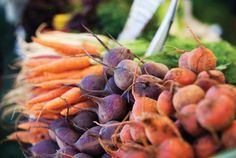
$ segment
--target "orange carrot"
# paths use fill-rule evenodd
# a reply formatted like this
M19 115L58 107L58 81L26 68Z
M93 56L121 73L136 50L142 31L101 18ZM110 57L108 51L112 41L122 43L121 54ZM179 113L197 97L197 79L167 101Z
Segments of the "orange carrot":
M11 134L12 135L7 136L7 140L13 141L18 140L21 142L25 143L29 143L33 144L38 142L42 140L49 139L50 139L50 136L46 133L32 133L28 131L18 131Z
M45 102L41 102L43 103L38 103L33 105L32 107L32 105L28 105L27 103L26 107L28 109L34 111L42 110L45 104Z
M91 54L99 55L99 51L94 45L88 44L86 43L79 47L80 46L75 46L58 42L48 41L41 39L33 37L32 40L37 43L42 45L53 49L60 54L67 55L71 55L86 54L86 51Z
M73 88L66 92L60 97L58 97L46 103L44 107L45 110L49 110L62 109L66 108L67 106L73 104L77 103L81 100L80 95L81 97L81 93L80 89L75 87L76 88Z
M34 128L39 127L37 128L42 127L48 127L48 124L43 122L23 122L21 123L17 126L17 127L21 129L28 130L31 128Z
M32 71L31 76L32 76L44 73L45 72L57 73L72 70L77 70L85 68L89 66L90 64L90 62L89 57L85 56L81 57L67 57L59 59L53 62L51 62L47 64L42 65L32 69Z
M46 93L47 93L52 90L54 89L48 89L50 88L46 89L45 89L38 87L36 89L36 87L31 90L33 96L31 97L35 97L36 95L40 95Z
M60 87L62 88L55 89L48 92L35 97L31 99L27 102L27 105L31 107L34 103L35 104L43 102L48 101L57 97L58 97L64 93L71 88L67 87Z
M81 70L75 70L59 73L44 73L44 75L43 76L31 78L27 80L27 82L32 83L39 83L47 81L55 80L66 79L66 78L71 79L79 79L84 77L88 75L94 74L97 75L101 75L103 71L103 66L101 65L93 65L95 66L90 66Z
M57 61L55 60L59 59L59 57L57 58L41 58L37 59L31 58L27 60L23 63L23 66L25 66L29 68L32 68L42 65L52 62Z
M69 114L69 116L74 115L79 111L83 109L90 108L94 107L94 104L88 101L84 101L86 102L81 102L70 107L71 108L66 108L62 110L60 114L64 116L68 116Z
M26 115L30 115L35 118L37 119L39 118L43 118L52 120L59 119L61 116L58 114L57 113L60 113L59 109L58 112L56 113L55 112L53 113L49 111L44 112L43 113L41 109L40 111L26 111L28 112L24 111L24 112Z
M81 79L67 79L63 80L55 80L43 82L35 85L33 86L38 87L45 89L51 89L58 88L62 86L64 85L62 84L76 84L80 83Z

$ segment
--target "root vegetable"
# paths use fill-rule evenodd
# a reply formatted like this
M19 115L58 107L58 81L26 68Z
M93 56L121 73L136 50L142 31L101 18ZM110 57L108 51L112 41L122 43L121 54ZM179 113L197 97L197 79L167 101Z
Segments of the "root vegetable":
M126 115L127 111L127 104L125 100L119 95L115 94L114 94L107 96L103 98L100 98L92 96L90 97L94 102L98 104L98 109L97 114L99 118L100 123L105 123L112 120L122 120L125 115Z
M151 75L156 77L161 78L163 79L168 71L169 71L169 69L166 65L159 63L151 62L147 62L143 64L141 68L142 74L146 74Z
M229 148L235 148L236 146L236 121L235 119L231 126L224 131L223 131L221 140L224 146L224 147Z
M103 59L103 63L107 65L109 67L104 67L106 73L110 74L111 76L114 73L113 70L122 60L127 59L133 60L134 59L134 55L129 49L122 47L117 47L119 48L114 48L110 50L104 55Z
M212 70L216 68L216 57L213 52L209 49L206 48L202 46L201 46L197 48L193 49L189 55L188 60L188 67L193 71L197 73L199 73L203 71Z
M158 157L163 158L194 158L194 155L192 147L186 142L178 138L170 138L172 139L167 139L160 145L159 150Z
M196 79L196 74L193 72L185 68L172 68L172 69L168 71L164 78L164 80L172 80L184 86L184 85L188 85L194 83L194 82Z
M132 137L130 131L130 127L131 129L130 125L126 124L121 130L119 135L120 135L121 142L123 143L127 143L132 142Z
M212 156L216 153L219 148L219 144L218 146L215 140L214 140L212 136L208 135L204 136L203 136L199 138L194 142L193 147L197 158L208 158Z
M226 96L223 95L218 97L212 98L207 98L198 103L196 110L196 113L197 119L201 126L208 130L212 132L219 131L220 131L230 126L234 119L235 115L235 106L233 100Z
M171 138L180 136L179 133L175 132L177 131L177 129L174 124L175 123L170 122L170 120L165 117L158 117L155 115L150 117L148 116L144 116L142 120L143 125L144 123L144 128L146 136L153 146L154 145L159 145L164 141Z
M195 104L197 103L204 98L205 92L199 87L195 85L189 85L179 89L178 90L174 95L173 98L173 104L176 110L176 111L180 111L183 107L189 104Z
M195 137L200 135L204 133L204 129L201 127L197 121L196 114L196 106L195 104L192 104L188 105L182 108L178 114L177 113L177 118L179 119L181 124L187 132L193 136L195 136Z
M33 154L35 156L39 155L52 154L56 153L56 152L59 148L57 144L54 141L50 140L44 140L42 141L41 141L33 145L30 149L30 150Z
M140 75L136 80L134 85L134 89L135 93L141 97L147 97L151 98L155 100L157 100L158 97L162 91L162 86L159 84L163 82L162 80L156 77L149 75Z
M84 153L89 154L92 156L101 156L104 152L104 151L100 145L97 139L98 139L99 134L101 127L97 126L95 126L86 131L78 140L75 144L75 146L79 151Z
M211 70L207 71L203 71L198 74L198 79L205 78L207 78L217 81L217 82L223 84L221 83L225 83L225 77L223 72L216 70Z
M116 67L114 71L114 80L116 84L120 89L125 90L131 86L133 82L135 74L135 71L138 74L142 73L139 71L141 71L138 65L135 61L126 59L124 60L122 60Z
M175 112L175 110L172 102L173 94L169 91L166 90L164 91L159 95L157 103L157 107L158 111L160 114L170 116L174 114Z
M76 129L79 131L83 132L90 128L94 127L96 124L95 125L94 121L98 121L98 117L97 114L91 111L87 110L83 110L78 113L77 114L71 121Z

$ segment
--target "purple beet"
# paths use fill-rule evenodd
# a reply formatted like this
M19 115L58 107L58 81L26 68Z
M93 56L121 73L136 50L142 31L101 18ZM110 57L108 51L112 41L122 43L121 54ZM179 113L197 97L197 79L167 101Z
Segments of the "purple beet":
M116 129L118 125L113 125L115 126L109 126L105 127L107 126L102 127L99 133L100 138L103 140L112 142L112 136L115 132ZM105 124L107 125L116 124L120 122L117 121L110 121Z
M105 142L109 142L106 144L110 147L108 148L112 148L115 149L116 148L114 144L112 142L112 137L114 133L115 135L116 128L119 126L117 125L111 125L113 126L103 127L102 127L99 134L101 139L105 141ZM117 121L110 121L105 124L107 125L116 124L120 122Z
M50 129L54 131L55 131L56 128L63 127L70 127L70 125L67 119L63 118L62 118L55 120L52 122L51 123L49 126Z
M107 153L103 154L101 158L110 158L112 157L108 154Z
M98 110L97 112L100 123L105 123L112 120L122 120L126 114L127 112L127 104L125 100L121 96L116 94L112 94L112 95L107 96L103 98L93 97L91 97L92 100L98 104Z
M103 59L103 63L107 65L109 67L104 67L104 70L107 74L112 75L114 74L113 70L122 60L127 59L133 60L135 56L134 55L129 49L122 47L117 47L119 48L114 48L112 49L104 55Z
M56 138L55 131L57 128L64 127L70 128L70 123L64 118L60 118L62 119L58 119L51 122L49 126L49 134L51 138L52 139L56 141Z
M139 67L138 63L132 60L124 59L126 60L122 60L116 67L114 71L114 80L117 86L118 87L123 90L127 90L132 85L134 78L135 73L140 75L141 71Z
M78 150L76 148L69 146L62 148L59 150L57 152L55 156L55 158L70 158L74 156L74 155L78 153Z
M100 95L101 91L103 91L105 87L106 83L106 81L104 77L99 75L89 75L85 77L84 77L79 84L65 84L65 86L78 87L80 88L82 93L85 94L96 95Z
M168 71L169 71L169 69L166 65L159 63L151 62L147 62L143 64L141 68L142 74L148 74L156 77L161 78L163 79Z
M43 140L33 145L30 149L30 150L34 156L41 155L53 154L56 153L56 152L59 148L56 142L55 142L51 140Z
M143 96L151 98L155 100L157 100L160 94L163 90L162 85L160 85L164 82L160 79L151 75L142 75L137 78L135 83L134 86L134 90L138 95L143 97Z
M122 92L122 90L118 87L117 86L114 80L114 77L111 77L106 84L105 87L104 91L109 92L111 94L115 93L116 94L121 94Z
M106 82L103 76L95 75L89 75L85 77L81 80L80 85L80 87L85 90L103 90L105 86Z
M73 158L93 158L93 157L87 154L83 153L79 153L75 155L74 154Z
M98 121L98 117L96 113L91 111L86 110L82 110L84 111L80 111L73 119L72 122L75 128L79 130L77 131L83 131L81 132L85 131L90 128L94 127L96 124L95 125L94 121Z
M104 151L99 142L98 139L99 134L101 127L97 126L95 126L86 131L74 145L79 151L96 157L101 156L104 152Z
M69 145L71 145L75 143L79 138L81 135L81 133L75 131L74 129L70 128L60 127L62 128L57 128L55 131L55 133L57 137L58 138L63 142Z

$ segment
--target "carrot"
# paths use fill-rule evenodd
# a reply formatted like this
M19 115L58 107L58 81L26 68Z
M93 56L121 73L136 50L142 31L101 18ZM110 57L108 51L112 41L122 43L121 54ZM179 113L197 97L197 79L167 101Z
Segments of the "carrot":
M26 105L26 108L33 111L42 110L45 104L45 102L41 102L43 103L39 103L32 105L34 106L28 105Z
M47 64L42 65L35 68L33 68L31 72L32 72L31 76L32 76L44 73L45 72L57 73L72 70L77 70L85 68L89 66L90 64L90 58L86 56L82 56L84 57L67 57L56 60L58 61L51 62Z
M40 133L38 132L43 133L47 133L48 131L48 124L43 122L22 122L24 123L20 123L18 126L18 128L30 131L32 133Z
M76 104L72 106L68 109L68 108L63 109L60 114L64 116L70 115L68 116L75 115L79 111L83 109L90 108L94 107L93 103L92 103L88 101L84 101L86 102L81 102Z
M55 113L49 112L48 111L43 113L41 111L43 110L39 111L30 111L24 112L28 115L30 115L34 117L35 118L43 118L51 120L55 120L60 118L61 116L60 115Z
M38 83L47 81L63 79L68 79L66 78L73 79L79 79L84 77L88 75L94 74L95 75L101 75L103 71L103 66L101 65L93 65L95 66L90 66L81 70L75 70L59 73L44 73L44 75L43 76L31 78L27 80L27 82L32 83Z
M76 88L73 88L66 92L60 97L58 97L46 103L44 107L45 110L49 110L62 109L66 108L68 105L77 103L81 100L80 95L81 97L81 93L80 89L75 87Z
M48 92L40 95L33 98L27 102L27 105L31 107L34 103L35 104L43 102L48 101L57 97L58 97L64 93L71 88L67 87L60 87L62 88L55 89Z
M38 87L36 88L35 86L31 91L33 96L31 97L34 97L38 95L45 94L43 93L47 93L52 90L54 89L48 89L50 88L46 89L45 89Z
M32 133L28 131L19 131L15 132L11 134L8 137L7 135L7 140L13 141L18 140L21 142L25 143L29 143L33 144L38 142L42 140L49 139L50 139L49 135L46 133Z
M30 68L33 68L41 65L46 64L50 62L56 61L57 59L62 58L58 56L58 58L41 58L37 59L31 58L27 60L23 63L23 66Z
M63 80L55 80L43 82L35 85L33 86L38 87L45 89L51 89L58 88L62 86L64 85L62 84L76 84L80 83L80 79L67 79Z
M40 127L48 127L48 124L43 122L22 122L24 123L20 123L17 127L21 129L28 130L31 128Z
M86 51L91 54L99 55L99 50L93 45L86 43L82 44L82 46L75 46L58 42L51 41L47 41L42 39L33 37L32 39L34 42L42 45L53 49L60 54L67 55L71 55L86 54Z

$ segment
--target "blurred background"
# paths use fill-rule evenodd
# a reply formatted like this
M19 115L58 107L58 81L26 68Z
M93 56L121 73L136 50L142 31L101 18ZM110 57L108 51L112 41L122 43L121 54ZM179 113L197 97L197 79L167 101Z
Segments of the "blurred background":
M47 23L47 29L55 29L70 32L84 32L85 30L82 26L82 24L90 28L93 32L106 35L109 34L116 38L122 30L128 17L130 8L132 4L133 0L0 0L0 84L0 94L1 99L13 85L14 81L14 76L19 70L12 65L18 57L19 52L16 40L18 36L29 42L31 41L31 37L35 35L36 29L43 23ZM176 17L177 21L172 27L171 34L180 38L187 36L181 23L187 23L198 35L204 39L211 41L225 40L236 46L236 0L180 0L180 2ZM164 15L167 7L163 4L145 28L139 38L143 38L147 40L151 40L159 26ZM23 157L18 144L15 142L5 142L0 144L1 158L19 158ZM1 121L0 130L0 143L14 129L8 125L14 121L9 118L4 121ZM204 32L212 32L212 34L207 34Z

